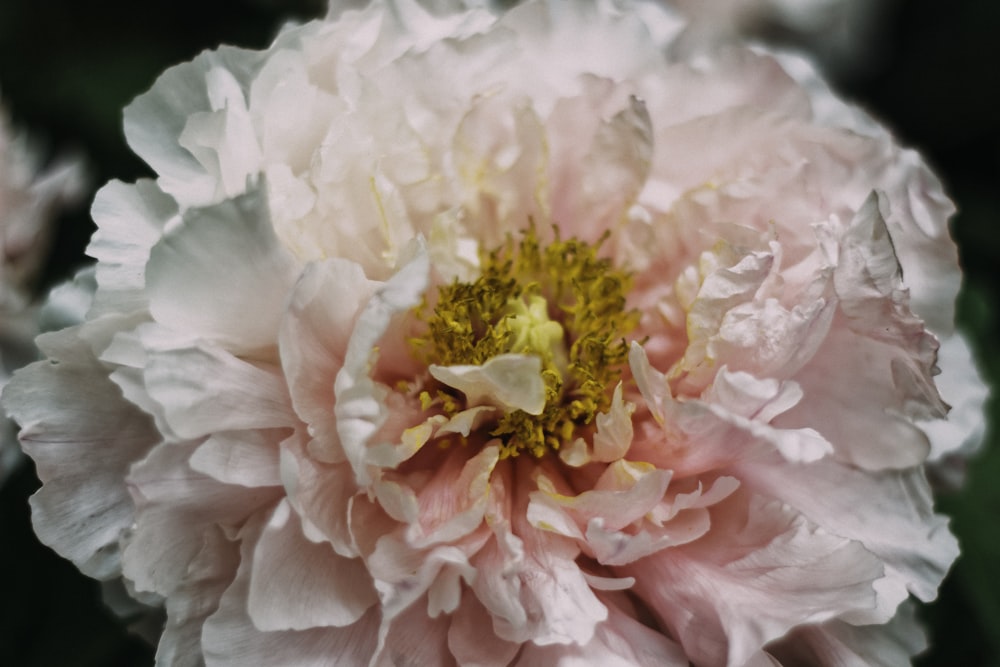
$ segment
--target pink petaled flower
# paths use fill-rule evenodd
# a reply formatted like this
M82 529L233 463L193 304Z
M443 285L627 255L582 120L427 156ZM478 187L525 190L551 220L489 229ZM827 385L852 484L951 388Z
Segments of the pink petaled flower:
M0 387L5 384L14 370L38 357L32 341L38 332L38 312L32 304L36 277L49 251L52 222L57 208L79 199L83 192L84 179L82 166L78 161L64 160L45 169L41 169L39 153L23 134L13 132L4 109L0 108ZM21 457L14 429L5 418L0 418L0 483L6 478Z
M960 275L945 223L953 208L925 164L863 114L837 101L804 63L740 48L694 58L664 57L683 25L656 3L530 1L502 14L483 9L428 10L412 0L388 0L283 31L264 53L224 47L168 71L125 112L126 137L159 178L104 187L94 203L97 289L85 323L38 339L48 359L17 375L4 397L45 485L32 500L37 534L94 578L124 580L139 598L164 604L167 619L157 654L163 665L645 665L902 664L925 644L907 598L930 600L958 551L944 518L934 512L923 466L975 437L980 390L942 399L935 384L936 363L966 386L980 387L951 311ZM964 420L946 422L950 399Z

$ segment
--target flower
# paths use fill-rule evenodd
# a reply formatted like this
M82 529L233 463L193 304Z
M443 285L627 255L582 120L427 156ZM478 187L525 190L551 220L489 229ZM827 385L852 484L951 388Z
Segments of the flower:
M62 161L44 170L40 168L38 150L29 144L24 135L14 133L4 112L0 108L0 353L0 388L5 384L13 371L38 357L31 339L38 333L37 312L32 305L35 279L47 254L54 213L61 206L71 203L83 194L83 172L80 163L72 160ZM8 476L21 458L14 427L5 419L0 419L0 483Z
M96 289L85 323L38 339L47 359L19 373L3 396L44 484L31 503L40 538L98 580L122 576L138 598L165 606L167 621L157 650L160 664L724 665L904 662L925 644L908 598L930 600L958 551L944 518L934 513L924 465L973 437L977 421L949 423L934 380L938 361L966 383L979 382L951 316L960 274L946 224L953 208L925 164L861 112L837 101L804 62L744 48L665 59L684 24L657 4L532 0L503 13L392 0L284 30L264 53L224 47L169 70L125 111L126 137L158 179L106 185L94 202Z

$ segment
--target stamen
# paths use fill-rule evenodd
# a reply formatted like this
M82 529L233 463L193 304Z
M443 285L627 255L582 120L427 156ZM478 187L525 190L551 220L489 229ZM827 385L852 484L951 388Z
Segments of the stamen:
M532 224L517 244L511 239L481 259L481 276L472 282L454 282L439 289L436 304L429 315L427 304L417 308L417 316L427 324L426 334L411 341L416 355L430 365L481 365L500 354L533 354L541 358L546 404L540 415L512 409L497 418L488 434L502 439L501 457L517 456L525 450L538 458L575 438L577 430L590 424L596 415L610 407L612 390L619 381L629 348L624 337L638 325L639 313L626 309L626 295L631 285L630 275L613 267L611 261L596 255L606 236L594 245L575 239L561 240L556 229L554 241L543 248ZM469 406L456 389L443 385L420 396L425 410L433 406L450 416Z

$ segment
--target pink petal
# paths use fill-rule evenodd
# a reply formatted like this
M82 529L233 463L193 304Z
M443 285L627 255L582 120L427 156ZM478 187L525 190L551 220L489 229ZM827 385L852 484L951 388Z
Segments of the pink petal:
M620 569L638 580L634 589L679 641L694 663L742 665L765 644L803 623L822 622L850 611L863 611L877 608L875 582L883 577L882 563L859 543L828 534L781 505L752 500L747 518L730 517L731 526L717 516L712 531L705 539L659 553Z
M585 645L561 645L540 646L530 643L525 644L513 667L532 667L536 665L544 665L554 667L588 667L592 665L607 667L686 667L690 664L687 656L679 645L664 635L642 624L613 605L608 604L610 614L608 620L598 625L593 639Z
M491 616L470 590L462 596L461 607L452 615L448 635L448 648L458 664L464 667L507 667L521 648L521 644L499 638L494 630Z
M366 279L360 267L352 262L336 259L308 264L296 284L279 335L281 362L295 409L301 419L307 423L318 444L312 450L324 460L335 462L343 458L332 413L334 401L334 380L343 363L346 347L360 309L370 296L377 284Z

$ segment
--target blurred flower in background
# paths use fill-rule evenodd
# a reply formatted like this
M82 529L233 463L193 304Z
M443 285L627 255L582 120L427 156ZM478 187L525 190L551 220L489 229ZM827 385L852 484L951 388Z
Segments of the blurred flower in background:
M688 58L683 21L652 3L527 2L504 14L481 9L440 10L400 0L285 29L265 52L223 47L169 70L125 111L125 136L158 178L104 186L94 202L96 270L82 272L77 285L97 284L85 323L39 339L48 358L19 374L4 395L45 486L31 500L38 535L94 579L125 578L130 592L168 614L157 657L164 664L358 663L552 664L575 659L604 664L900 664L926 645L908 597L930 601L958 551L944 518L933 511L924 463L978 440L983 391L962 338L953 335L953 303L961 276L946 222L954 209L925 163L865 114L839 101L804 60L734 46ZM936 361L953 380L936 386Z
M33 341L39 330L36 297L36 279L48 255L52 240L54 218L59 208L78 201L85 193L85 179L82 162L65 159L43 168L41 151L30 143L26 134L14 132L4 110L0 107L0 385L5 384L14 370L37 358L38 354ZM0 426L0 484L7 477L21 456L14 426L5 420Z

